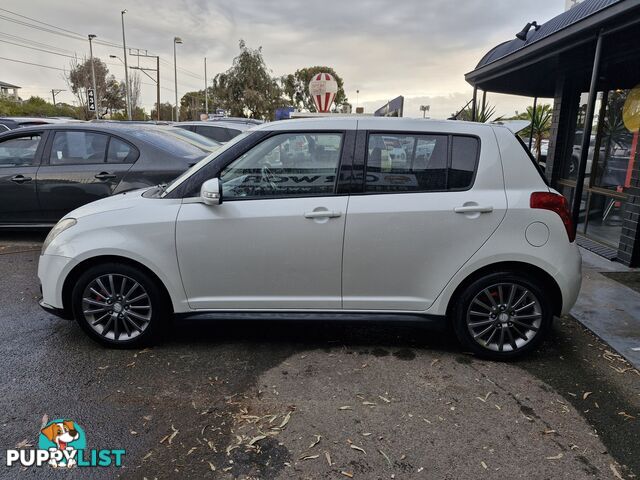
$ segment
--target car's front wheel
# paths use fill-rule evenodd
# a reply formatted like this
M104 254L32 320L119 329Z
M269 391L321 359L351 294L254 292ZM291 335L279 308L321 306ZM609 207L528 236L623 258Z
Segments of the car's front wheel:
M156 340L162 328L167 311L161 291L156 282L147 273L130 265L115 263L106 263L91 267L78 278L72 293L72 299L74 316L79 324L90 337L103 345L113 347L136 347L149 344Z
M516 358L532 350L538 346L550 329L553 317L551 300L536 280L513 272L497 272L476 280L466 287L460 295L453 311L455 331L462 344L473 352L486 358L503 360Z

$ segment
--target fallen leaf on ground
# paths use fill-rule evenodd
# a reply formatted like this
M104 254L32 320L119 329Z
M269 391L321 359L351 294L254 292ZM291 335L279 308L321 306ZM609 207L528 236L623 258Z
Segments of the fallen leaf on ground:
M583 400L586 400L589 396L590 394L591 396L592 392L585 392L583 395Z
M483 397L477 396L476 398L485 403L487 403L486 402L491 394L494 392L490 391Z
M16 444L15 448L18 449L19 449L26 447L30 447L34 445L26 439L24 439Z
M251 446L255 444L257 442L266 438L267 438L266 435L259 435L255 437L254 437L249 441L248 445Z
M322 437L319 435L314 435L316 438L316 440L307 448L310 449L314 447L319 443L320 443Z
M351 443L350 448L351 448L355 450L359 451L365 454L366 454L366 451L362 448L352 444Z
M392 403L390 402L392 401L387 398L383 396L378 395L378 397L386 403Z
M177 429L172 425L171 426L172 431L173 429L173 433L170 434L168 438L168 444L171 444L176 435L179 433L179 430Z
M618 471L614 464L610 464L610 468L615 478L620 479L618 480L623 480L623 478L619 472Z
M315 459L319 458L320 455L306 455L301 457L300 456L299 460L306 460Z
M354 409L350 406L342 406L337 409L339 410L350 410Z
M482 466L485 470L488 469L488 468L487 464L483 461L480 462Z
M278 429L282 429L286 426L289 421L291 416L291 412L288 412L285 416L283 420L279 426L277 427Z
M545 458L548 460L557 460L563 458L563 453L559 453L559 454L555 456L551 456Z
M353 478L353 474L349 472L343 471L340 472L340 473L345 476L349 478Z
M216 467L209 461L208 463L211 470L211 471L215 471L216 469Z
M324 451L326 452L324 454L326 459L329 466L332 466L332 463L330 455L328 451Z
M392 463L388 456L385 453L385 452L380 449L378 449L378 451L385 459L389 465L390 466L392 466Z

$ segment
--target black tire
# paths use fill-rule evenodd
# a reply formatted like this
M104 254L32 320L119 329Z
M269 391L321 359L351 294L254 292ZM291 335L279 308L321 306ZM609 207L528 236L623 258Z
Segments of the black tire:
M468 284L457 298L452 312L454 329L457 337L464 347L480 357L496 360L512 360L527 354L538 347L550 330L553 319L553 311L551 297L542 289L543 282L534 277L510 271L491 273ZM501 312L500 305L506 306L510 291L507 292L509 285L514 285L517 297L508 305L514 304L522 294L525 298L524 302L514 307L508 307L511 312ZM504 335L507 346L500 349L500 334ZM496 294L497 290L502 290L504 299L502 303ZM480 336L478 340L474 339L474 334L479 334L486 329L489 329L486 334ZM482 303L491 308L486 317L475 314L484 315L485 309ZM535 300L536 304L523 310L522 308ZM515 350L508 339L513 339L516 347ZM489 338L495 331L499 338ZM526 336L527 332L532 336L528 340ZM473 302L477 295L479 303ZM523 326L530 324L530 330ZM485 292L491 293L492 300ZM475 326L470 328L469 321ZM469 311L473 303L474 310ZM525 291L530 293L526 297ZM522 314L515 311L522 310Z
M171 310L170 304L164 298L163 292L156 280L140 269L126 264L118 263L106 263L91 267L81 274L77 280L72 292L72 306L74 317L82 329L95 341L104 346L112 348L135 348L152 345L157 342L166 325ZM102 314L109 315L95 327L91 325ZM86 298L90 288L94 288L95 296L91 299ZM103 311L94 314L88 313L92 307ZM123 297L131 288L135 288L127 300ZM97 287L96 279L100 279L105 289ZM146 294L145 298L132 303L128 302ZM119 317L115 312L116 302L119 306L117 312L122 312ZM114 287L109 286L110 275L113 279ZM114 293L113 298L108 295L110 290ZM123 300L115 299L118 294ZM149 318L146 321L138 318ZM106 325L111 319L111 325ZM120 294L121 289L126 292ZM147 303L150 308L146 310ZM102 326L102 332L98 331Z

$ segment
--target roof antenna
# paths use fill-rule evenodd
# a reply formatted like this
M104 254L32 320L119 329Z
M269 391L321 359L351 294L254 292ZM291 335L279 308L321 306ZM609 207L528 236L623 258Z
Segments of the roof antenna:
M528 32L532 28L530 27L534 27L535 31L538 31L541 27L542 26L538 25L536 21L534 21L526 24L524 28L519 32L516 34L516 38L517 38L523 41L526 41Z

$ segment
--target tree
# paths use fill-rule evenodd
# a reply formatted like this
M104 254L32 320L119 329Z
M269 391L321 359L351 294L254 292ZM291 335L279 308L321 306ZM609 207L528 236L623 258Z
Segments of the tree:
M28 116L33 117L60 116L78 118L78 109L72 106L60 103L55 106L44 99L40 97L32 97L27 100L22 102L18 102L8 99L0 98L0 116Z
M200 120L200 114L204 113L205 107L204 94L204 90L199 90L185 93L180 100L180 121L196 120Z
M283 76L281 79L282 89L285 97L292 105L299 109L304 109L315 112L316 108L308 88L310 82L314 76L321 72L329 73L333 76L338 85L338 90L335 97L333 111L337 111L343 108L344 105L348 104L347 98L343 87L344 83L341 77L337 74L333 68L325 66L313 66L305 68L298 69L295 73Z
M234 58L231 68L226 71L215 76L210 93L215 108L222 108L228 111L233 116L267 119L274 118L275 109L284 104L281 98L281 91L276 79L271 76L262 56L262 47L251 49L247 47L244 41L239 41L240 54Z
M117 112L124 110L126 107L126 97L125 86L123 82L118 82L113 74L106 79L106 89L105 96L101 98L103 106L107 109L111 117Z
M541 156L541 146L542 140L548 138L551 127L552 113L552 107L548 104L538 105L534 114L532 106L527 107L526 111L519 114L516 118L529 121L530 125L519 133L525 138L529 138L533 131L533 138L535 142L535 154L537 159L539 160Z
M87 89L93 87L92 79L91 60L85 58L83 62L79 64L76 59L71 62L71 68L66 78L67 83L70 89L77 99L79 105L83 107L85 114L84 116L86 120L93 116L93 112L89 112L87 98ZM108 74L108 69L105 63L98 58L94 56L93 61L95 71L96 89L96 101L100 101L99 109L103 106L103 100L106 95L107 89L106 79Z
M174 112L174 108L172 104L168 102L160 103L160 120L168 121L172 119L172 116ZM150 115L152 119L157 119L157 109L153 108Z
M141 91L141 80L139 72L132 72L129 76L129 85L131 106L132 116L135 109L140 107Z
M470 105L465 107L462 111L458 112L457 117L455 113L451 116L456 116L457 120L469 121L474 121L480 123L485 123L491 121L495 113L495 107L488 104L481 105L477 105L476 115L476 119L473 120L472 115L472 106ZM498 121L502 119L502 117L498 117L493 121Z

